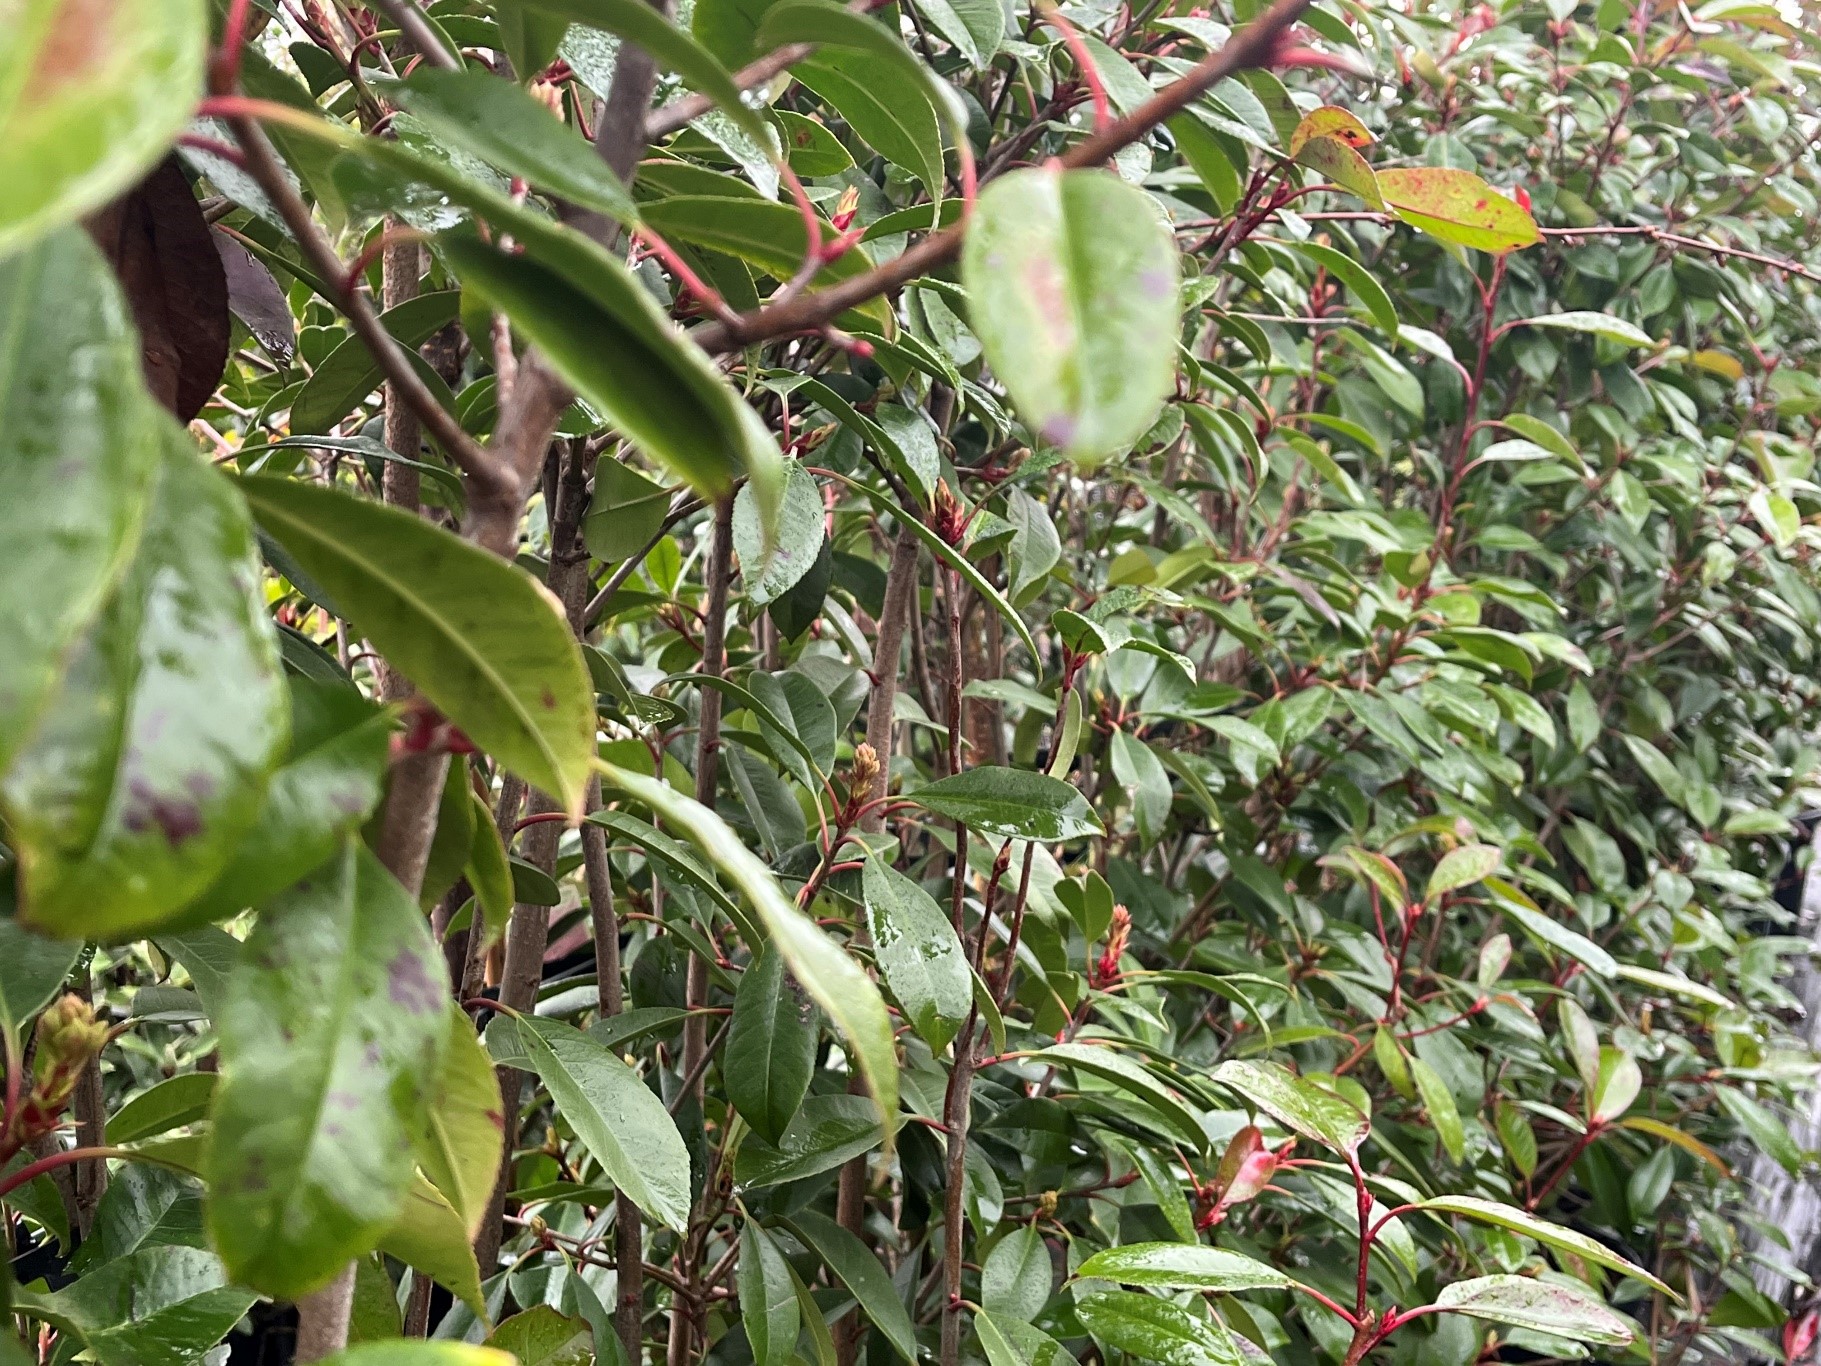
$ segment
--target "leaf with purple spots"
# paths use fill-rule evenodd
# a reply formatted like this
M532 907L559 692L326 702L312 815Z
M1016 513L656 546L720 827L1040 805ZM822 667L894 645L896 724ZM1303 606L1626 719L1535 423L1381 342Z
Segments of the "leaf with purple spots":
M448 990L441 955L414 900L362 845L350 840L336 858L267 906L231 975L217 1016L223 1063L206 1166L210 1235L236 1280L278 1298L293 1299L328 1282L348 1259L376 1247L400 1214L416 1168L412 1155L428 1133L430 1099L449 1037Z
M253 534L236 489L199 459L188 436L160 415L164 446L158 482L134 561L75 657L48 710L0 785L0 796L20 865L20 918L57 936L115 942L163 925L222 872L257 817L272 769L284 751L289 717L273 627L260 602Z
M1003 175L982 191L963 254L962 272L969 299L969 318L995 374L1007 387L1019 416L1039 439L1089 467L1127 451L1152 425L1173 383L1180 326L1178 255L1169 225L1152 197L1104 171L1034 168Z

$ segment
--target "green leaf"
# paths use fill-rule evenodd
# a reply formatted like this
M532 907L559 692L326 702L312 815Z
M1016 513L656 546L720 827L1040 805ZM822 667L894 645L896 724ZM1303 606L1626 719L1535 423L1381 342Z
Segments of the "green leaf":
M393 724L391 717L346 688L291 676L289 682L291 710L290 753L271 778L259 816L224 872L182 915L185 922L202 923L222 920L279 892L331 856L344 836L356 830L380 802Z
M1244 1366L1244 1359L1226 1331L1206 1318L1171 1302L1123 1290L1088 1295L1077 1302L1076 1312L1083 1326L1099 1340L1139 1361L1171 1366Z
M291 403L291 427L297 432L330 432L382 384L382 370L362 338L349 334L319 364ZM423 294L401 303L380 316L389 333L410 353L455 319L460 298L459 291L445 290ZM487 78L492 84L504 85L495 78ZM407 458L417 452L398 452Z
M1501 913L1511 918L1538 940L1560 950L1603 977L1615 975L1619 966L1608 952L1592 940L1545 914L1523 892L1495 878L1482 879L1498 902Z
M26 1024L61 991L82 948L80 941L52 940L26 929L10 916L0 917L0 1030L12 1048L18 1049Z
M915 1031L939 1054L956 1035L967 1016L972 1000L972 980L965 950L948 917L919 884L890 868L875 855L865 859L862 882L868 927L880 973Z
M786 594L813 566L825 540L826 512L818 483L801 462L788 464L783 499L774 534L767 539L760 518L760 509L750 487L743 487L736 496L733 514L733 541L750 603L763 606Z
M1537 1165L1538 1149L1535 1135L1522 1109L1504 1101L1500 1101L1495 1112L1495 1121L1501 1144L1516 1169L1527 1180L1534 1174Z
M935 813L966 824L973 833L990 838L1011 838L1049 842L1068 840L1103 833L1103 827L1078 790L1070 784L1046 774L997 766L980 766L940 780L906 796Z
M882 1135L875 1111L866 1098L847 1095L814 1096L805 1101L775 1147L754 1136L743 1141L736 1162L735 1174L738 1185L751 1189L805 1179L833 1169L879 1145Z
M95 1212L92 1228L68 1264L71 1272L81 1277L103 1265L148 1247L202 1247L205 1242L202 1220L201 1187L191 1176L149 1163L128 1162L112 1174Z
M0 13L0 183L9 187L0 210L0 256L63 222L70 222L127 189L167 153L202 92L208 26L203 0L22 0Z
M995 1244L982 1269L981 1288L982 1305L989 1311L1020 1322L1033 1322L1051 1297L1054 1275L1049 1249L1041 1233L1033 1224L1014 1229Z
M746 102L724 66L695 38L668 22L658 10L641 0L524 0L531 6L605 31L639 45L658 62L715 102L759 147L773 146L771 128Z
M1452 1214L1505 1228L1642 1282L1673 1297L1675 1292L1655 1277L1588 1236L1552 1223L1521 1209L1493 1201L1467 1195L1442 1195L1417 1202L1416 1208L1441 1213Z
M414 514L328 488L263 475L241 481L259 522L331 592L359 631L482 749L574 810L579 810L595 734L594 692L586 666L559 604L530 575Z
M1208 1148L1208 1139L1196 1111L1142 1066L1107 1047L1071 1042L1047 1047L1031 1054L1031 1060L1043 1064L1069 1067L1102 1079L1145 1104L1182 1139L1200 1151Z
M1013 528L1012 542L1007 552L1009 570L1007 595L1014 604L1030 601L1061 557L1061 541L1048 507L1020 489L1012 488L1007 495L1006 516Z
M477 69L446 70L425 66L400 83L387 86L387 96L417 118L442 142L480 158L542 190L625 225L635 225L639 214L629 191L592 147L524 88Z
M775 445L761 422L704 354L681 336L641 283L618 261L573 235L549 229L542 240L527 241L523 255L505 255L470 232L444 234L438 241L451 269L545 353L557 373L642 451L657 459L709 498L721 497L742 475L753 477L762 511L772 508L782 473Z
M801 212L794 206L740 195L677 194L647 203L642 209L646 224L669 241L681 241L734 256L779 279L788 281L801 268L808 250L808 230ZM819 289L866 272L870 259L862 252L848 252L821 266L811 278L811 286ZM890 304L874 298L838 315L838 324L888 329L893 326ZM821 241L831 244L838 234L831 225L821 223Z
M420 1172L412 1177L399 1213L378 1244L380 1251L424 1274L447 1289L466 1306L484 1316L485 1308L478 1265L462 1216Z
M812 1007L791 988L781 953L768 952L758 955L742 976L736 993L722 1069L728 1099L757 1134L776 1146L800 1109L814 1069L816 1041Z
M1295 1281L1272 1267L1245 1255L1196 1244L1155 1242L1128 1244L1099 1251L1080 1265L1075 1274L1081 1279L1101 1279L1150 1288L1225 1293L1292 1286Z
M915 1329L898 1291L873 1252L857 1236L825 1216L807 1210L796 1213L788 1223L825 1263L858 1302L862 1313L878 1328L899 1355L914 1366L918 1358Z
M793 76L840 114L859 137L889 161L916 176L935 200L941 200L943 185L941 110L930 102L926 84L896 62L874 52L842 47L824 49L792 67ZM806 4L792 7L816 11L807 18L812 26L827 17L824 7Z
M209 1232L235 1280L278 1298L291 1299L330 1282L349 1258L373 1248L398 1214L413 1174L411 1147L426 1128L428 1095L447 1039L448 986L441 953L414 901L364 847L350 841L338 857L267 907L231 976L216 1022L222 1041L223 1067L207 1154Z
M606 564L617 564L638 554L658 535L670 510L670 490L619 460L604 460L597 464L588 512L583 521L583 536L591 554Z
M1366 308L1378 326L1388 337L1397 338L1400 326L1396 309L1383 285L1363 266L1334 248L1311 242L1290 242L1289 247L1324 270L1347 288L1357 303Z
M1354 149L1370 145L1378 139L1355 114L1343 107L1332 105L1322 105L1301 116L1288 141L1286 150L1293 158L1312 138L1331 137Z
M514 1036L560 1113L615 1186L629 1196L645 1215L664 1227L679 1231L687 1225L691 1203L689 1156L673 1119L642 1079L613 1052L561 1021L528 1016L496 1020L489 1028Z
M1504 253L1534 245L1541 237L1535 221L1526 210L1468 170L1441 167L1384 168L1377 173L1378 186L1386 203L1406 222L1448 243L1494 253Z
M1609 1123L1624 1114L1636 1099L1642 1087L1642 1073L1636 1061L1626 1051L1607 1045L1601 1049L1597 1076L1588 1098L1589 1120L1593 1123Z
M1430 878L1424 894L1424 903L1433 903L1444 894L1478 882L1496 871L1502 861L1502 853L1497 847L1483 844L1467 844L1450 851L1439 861Z
M1078 1366L1074 1357L1048 1334L1028 1323L1016 1319L997 1317L985 1310L974 1314L974 1324L990 1366Z
M1220 1064L1211 1076L1294 1133L1344 1152L1355 1152L1370 1134L1370 1120L1349 1102L1298 1077L1277 1064L1232 1060Z
M1805 1164L1804 1154L1782 1121L1765 1106L1730 1087L1719 1087L1713 1093L1719 1105L1757 1148L1775 1161L1792 1177L1798 1177Z
M1409 1059L1410 1072L1422 1104L1448 1157L1455 1163L1461 1162L1464 1152L1464 1131L1454 1097L1441 1077L1432 1066L1417 1055Z
M0 775L44 708L84 628L93 620L131 559L160 464L158 429L139 378L139 348L124 301L105 262L84 232L73 227L0 262L0 545L0 638L8 643L0 655Z
M549 1304L533 1306L506 1319L487 1339L486 1346L512 1354L519 1366L593 1366L593 1331L584 1319L565 1315Z
M739 888L764 925L792 973L840 1030L867 1084L881 1123L889 1135L895 1124L898 1105L897 1064L890 1019L873 981L783 894L771 872L713 812L656 780L602 761L603 782L650 806L661 818L687 836Z
M20 915L27 923L67 936L111 941L156 927L220 875L255 819L268 778L284 747L287 711L273 627L256 594L258 579L251 526L234 488L200 460L188 436L163 415L145 413L161 434L162 469L133 564L80 648L52 704L0 786L20 871Z
M1593 335L1634 347L1656 349L1657 342L1635 324L1608 314L1595 311L1569 311L1530 317L1515 321L1510 326L1544 327L1578 332Z
M962 274L970 303L970 322L995 373L1006 386L1021 417L1036 435L1087 467L1128 450L1153 423L1174 379L1179 327L1178 257L1170 230L1152 198L1107 172L1031 168L1012 172L990 182L980 195L963 253Z
M172 1129L199 1122L207 1116L218 1079L214 1073L183 1073L160 1082L126 1102L108 1119L107 1134L109 1144L130 1144L168 1132Z
M788 1262L771 1235L751 1218L742 1221L736 1282L742 1321L756 1366L786 1366L793 1358L802 1320Z
M1437 1297L1434 1304L1447 1311L1524 1328L1577 1342L1614 1346L1627 1346L1635 1336L1625 1321L1592 1296L1559 1282L1512 1275L1494 1275L1448 1284Z
M1115 730L1110 739L1109 753L1114 777L1131 796L1136 824L1144 847L1153 846L1162 835L1168 820L1173 795L1168 773L1152 748L1123 730Z
M464 872L473 890L481 914L485 943L490 946L503 936L515 903L514 870L508 858L500 831L486 802L470 789L469 795L473 808L474 834Z
M487 1210L499 1172L503 1139L503 1101L493 1064L464 1011L452 1001L442 1062L430 1099L427 1130L418 1147L418 1159L424 1173L461 1216L470 1238L477 1232Z
M251 1291L233 1285L215 1254L200 1247L160 1246L144 1248L100 1267L57 1292L46 1294L22 1288L14 1293L15 1311L49 1323L80 1341L101 1366L188 1366L227 1334L259 1297Z

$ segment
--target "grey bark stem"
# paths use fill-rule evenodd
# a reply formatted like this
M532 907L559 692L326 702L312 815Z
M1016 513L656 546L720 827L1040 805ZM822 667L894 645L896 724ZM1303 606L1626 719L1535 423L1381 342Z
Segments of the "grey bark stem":
M731 566L733 497L729 494L717 502L705 573L708 595L704 605L701 674L717 678L725 674L725 635ZM688 963L685 1006L692 1012L685 1024L681 1068L700 1110L707 1053L706 1016L701 1012L707 1002L709 982L707 963L693 954ZM721 694L713 688L699 689L700 707L696 754L695 800L712 809L714 805L720 742ZM670 1317L667 1359L673 1366L685 1366L693 1352L693 1305L685 1296L674 1296ZM694 1285L695 1265L688 1263L689 1282Z
M321 1360L342 1350L346 1345L351 1319L356 1270L356 1263L349 1261L331 1284L298 1300L299 1324L294 1359L298 1364Z
M889 785L890 760L895 748L894 712L899 683L903 639L907 623L914 614L918 585L918 541L907 525L901 525L894 541L874 651L875 686L870 697L865 740L879 758L879 768L865 800L876 801L884 797ZM883 827L883 811L875 809L862 818L861 830L875 833Z

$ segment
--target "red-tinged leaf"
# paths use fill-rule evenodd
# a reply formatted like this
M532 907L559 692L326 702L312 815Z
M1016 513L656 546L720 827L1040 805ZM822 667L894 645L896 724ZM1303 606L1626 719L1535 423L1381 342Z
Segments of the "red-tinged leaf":
M1520 205L1469 171L1449 168L1417 167L1388 169L1377 172L1377 185L1386 202L1405 222L1447 242L1493 253L1504 253L1533 245L1541 239L1535 220Z

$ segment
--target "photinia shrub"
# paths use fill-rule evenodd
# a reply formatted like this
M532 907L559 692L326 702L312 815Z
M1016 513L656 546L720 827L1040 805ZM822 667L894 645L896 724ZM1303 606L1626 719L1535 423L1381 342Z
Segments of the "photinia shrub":
M1805 1360L1816 1340L1810 1286L1754 1205L1748 1166L1813 1167L1782 1118L1816 1071L1793 1026L1798 820L1817 795L1816 179L1813 42L1788 10L1744 0L1476 4L717 0L15 0L0 10L0 1194L12 1254L0 1364L334 1361L346 1366L1243 1364ZM1797 1282L1788 1306L1756 1288L1765 1270Z

